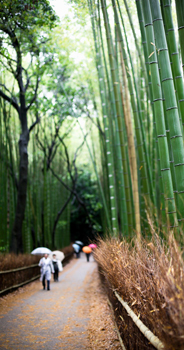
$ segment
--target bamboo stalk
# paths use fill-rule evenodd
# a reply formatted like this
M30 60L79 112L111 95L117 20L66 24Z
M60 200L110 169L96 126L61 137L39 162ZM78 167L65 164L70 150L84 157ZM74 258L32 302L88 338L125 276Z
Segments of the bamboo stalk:
M179 38L180 42L181 55L182 63L183 73L184 71L184 47L183 43L184 27L184 4L183 0L175 0L176 9L178 25Z
M119 232L118 219L117 200L116 191L115 170L113 152L112 130L109 124L108 119L109 119L107 107L107 97L105 84L104 79L103 66L101 61L101 57L100 50L98 49L96 32L95 29L94 17L93 15L94 9L91 2L88 7L91 8L91 17L93 33L96 53L96 62L99 81L99 88L101 100L104 128L105 137L106 141L105 146L105 151L107 155L107 159L108 163L107 169L109 182L110 202L111 214L111 222L112 228L115 232Z
M123 165L123 169L125 188L127 207L127 211L129 230L129 235L132 236L133 222L132 208L131 199L131 193L130 186L131 180L129 177L128 163L125 142L124 125L123 112L121 100L120 86L118 72L115 55L112 38L110 26L109 19L107 11L106 0L101 0L101 5L106 33L108 51L112 82L113 90L115 105L116 114L114 117L117 121L118 126L120 143L122 156Z
M144 128L141 116L138 89L137 83L135 77L135 73L131 55L130 53L128 41L124 24L123 18L118 0L117 3L125 37L126 45L125 45L119 22L118 15L116 8L116 4L115 0L111 0L113 1L113 7L115 14L115 20L118 31L121 48L122 55L125 62L127 79L128 79L128 83L131 103L135 127L135 133L137 145L137 152L139 159L140 164L139 169L139 173L141 184L141 191L140 195L143 199L141 207L141 212L144 230L148 229L146 222L145 208L146 204L145 202L146 200L149 210L153 207L150 202L154 202L153 188L153 184L148 154Z
M145 71L145 65L144 61L142 57L142 53L140 48L139 45L136 34L134 27L134 26L131 16L128 5L126 0L124 0L125 7L126 9L130 24L134 38L135 42L135 44L138 54L140 61L142 72L143 70L144 77L146 84L147 85L148 85L148 81L146 72Z
M118 129L119 131L116 115L115 103L114 98L111 76L108 71L107 63L102 35L102 30L100 12L100 5L98 1L98 17L99 15L98 24L99 34L100 38L100 42L102 49L103 59L102 63L104 63L106 82L107 80L107 89L108 93L107 97L109 102L108 103L109 126L112 130L113 140L113 154L115 162L116 181L118 200L119 208L118 206L121 227L121 231L123 235L128 236L129 231L128 226L127 204L126 201L125 188L123 172L123 165L122 161L121 148L119 134Z
M166 134L165 118L162 97L162 92L159 72L157 56L156 51L156 47L154 41L154 34L153 30L151 13L149 5L149 0L142 1L142 8L144 19L144 21L148 46L148 51L150 54L148 59L150 66L150 71L152 82L153 104L154 102L156 128L159 153L159 155L161 170L165 201L165 205L167 212L168 224L170 227L174 227L178 225L177 221L176 212L176 208L173 189L172 179L171 175L170 166L169 152Z
M166 38L168 43L169 55L170 55L171 65L173 76L176 91L176 95L178 104L178 108L180 113L180 117L182 125L182 130L184 127L184 87L182 70L180 62L179 52L177 43L175 35L174 26L172 15L171 2L170 0L162 0L161 2L161 6L163 17L166 34ZM183 36L182 38L182 46L183 44Z
M182 132L180 123L175 90L169 56L165 32L163 21L160 8L160 4L158 0L150 0L150 6L152 17L152 23L154 31L154 35L156 43L156 47L158 54L158 61L160 69L161 82L165 100L166 112L166 119L167 117L170 133L170 137L173 154L174 164L174 168L176 176L177 184L177 194L178 199L177 211L178 221L181 227L183 227L184 219L184 184L183 180L184 172L184 153Z
M125 110L124 114L125 118L125 123L127 131L128 147L130 163L130 167L132 180L133 193L134 203L135 216L136 230L137 237L140 241L141 237L141 230L140 215L139 198L138 185L138 181L137 164L135 147L134 140L133 129L131 117L131 110L129 97L128 90L128 86L126 72L123 57L122 51L119 52L121 52L121 61L123 77L123 84L125 92L124 95L125 96L124 100L122 95L122 102L124 106ZM120 50L121 50L121 46L120 45ZM122 87L121 85L121 89L122 91Z

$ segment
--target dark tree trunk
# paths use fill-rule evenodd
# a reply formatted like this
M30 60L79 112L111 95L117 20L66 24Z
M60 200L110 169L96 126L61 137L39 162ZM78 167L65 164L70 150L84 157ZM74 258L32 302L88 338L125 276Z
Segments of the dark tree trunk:
M27 185L28 177L28 154L27 150L29 139L29 132L27 128L20 136L19 143L19 153L20 157L19 172L19 180L18 187L17 200L15 218L12 233L11 241L10 250L15 253L23 252L22 230L22 226L24 218L25 211L26 205Z

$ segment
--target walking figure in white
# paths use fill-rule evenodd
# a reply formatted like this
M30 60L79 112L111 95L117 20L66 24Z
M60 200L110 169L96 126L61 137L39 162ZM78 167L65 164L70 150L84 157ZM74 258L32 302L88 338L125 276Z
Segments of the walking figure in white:
M39 266L41 267L41 275L40 279L42 283L44 291L46 286L45 284L45 281L47 281L47 290L50 290L50 287L51 273L54 273L54 270L53 265L51 260L48 256L48 254L45 254L43 258L41 258L39 262Z

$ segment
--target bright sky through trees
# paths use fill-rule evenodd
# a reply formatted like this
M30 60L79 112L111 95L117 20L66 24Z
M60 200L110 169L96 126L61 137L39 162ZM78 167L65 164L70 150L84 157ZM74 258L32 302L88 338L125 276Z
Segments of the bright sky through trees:
M60 18L61 20L67 13L69 8L69 4L67 3L65 2L67 1L61 0L50 0L50 3L51 5L54 9L56 13Z

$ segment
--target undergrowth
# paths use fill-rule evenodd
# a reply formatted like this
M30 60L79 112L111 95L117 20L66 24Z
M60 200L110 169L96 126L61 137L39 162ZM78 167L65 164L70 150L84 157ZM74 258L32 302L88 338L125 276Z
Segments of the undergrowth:
M127 243L126 240L121 241L112 238L102 239L98 239L98 246L94 252L94 256L99 266L99 270L104 278L103 282L106 286L107 291L115 310L116 318L126 349L154 349L140 332L131 319L127 316L126 312L114 295L113 290L116 290L123 300L127 302L131 308L147 327L164 343L165 349L175 349L179 350L184 348L184 265L181 252L173 236L170 235L166 245L155 233L152 241L148 243L144 239L140 242Z

